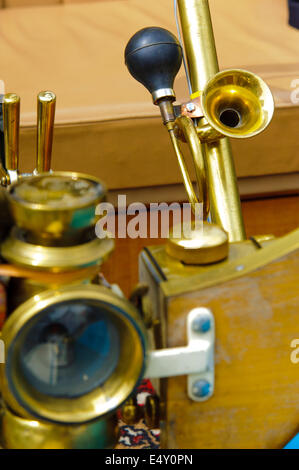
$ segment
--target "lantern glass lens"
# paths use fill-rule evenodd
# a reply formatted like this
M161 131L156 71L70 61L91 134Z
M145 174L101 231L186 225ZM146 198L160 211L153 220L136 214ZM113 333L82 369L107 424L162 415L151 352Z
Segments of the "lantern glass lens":
M47 308L39 319L33 318L26 326L26 333L20 342L19 359L19 369L22 373L24 378L34 389L43 394L54 397L69 398L79 397L99 387L103 386L114 371L119 361L120 347L120 341L118 329L109 316L109 312L102 307L86 300L82 301L77 300L58 303Z

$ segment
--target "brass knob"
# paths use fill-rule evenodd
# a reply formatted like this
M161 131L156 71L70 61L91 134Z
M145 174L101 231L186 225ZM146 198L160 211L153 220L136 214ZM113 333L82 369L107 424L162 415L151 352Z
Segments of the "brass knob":
M192 230L182 230L183 233L178 239L175 235L174 229L168 240L166 246L166 250L167 254L175 258L188 265L203 265L210 264L221 261L228 256L228 235L222 228L217 225L206 222L202 222L198 228L192 228Z
M144 416L146 424L150 429L154 429L159 427L160 417L160 401L158 396L156 395L149 395L146 399L144 410Z
M138 423L141 418L142 414L140 407L137 403L137 401L136 396L131 396L133 397L129 398L123 406L121 410L121 417L124 422L129 425L135 424Z

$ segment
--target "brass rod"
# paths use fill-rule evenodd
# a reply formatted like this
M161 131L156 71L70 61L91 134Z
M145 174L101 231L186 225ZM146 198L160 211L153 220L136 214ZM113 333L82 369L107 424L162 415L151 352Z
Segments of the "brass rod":
M37 154L36 171L37 173L50 171L51 167L51 160L53 136L54 122L55 115L56 97L54 93L49 91L39 92L37 100L38 101L37 108Z
M205 166L205 161L203 149L204 149L199 140L193 121L189 117L181 116L176 119L175 124L183 135L186 142L189 148L192 157L193 163L195 169L196 179L198 190L198 201L202 203L203 209L202 213L203 217L203 220L207 220L209 213L209 200L208 185L207 174ZM184 171L187 171L186 167ZM192 182L191 184L193 189Z
M15 174L15 178L17 178L17 174L19 163L19 135L20 113L20 97L13 93L5 94L3 101L3 113L4 135L5 159L5 166L8 173L10 179L13 179L13 173Z
M193 187L193 185L189 176L185 161L178 144L178 141L174 133L174 130L167 125L172 143L177 157L184 184L193 213L196 214L195 207L199 202Z
M238 241L246 239L245 229L244 228L239 193L236 181L235 169L231 154L230 143L229 139L221 139L217 141L205 144L205 150L207 166L207 177L209 182L213 182L209 186L210 207L211 221L223 227L228 232L230 241Z
M210 198L211 216L212 222L219 224L228 232L230 241L240 241L246 238L234 165L230 144L226 137L216 142L205 146L205 152L206 166L210 190L214 194ZM178 4L183 37L191 83L193 93L200 93L208 82L219 70L208 0L178 0Z
M219 68L215 43L212 25L208 0L178 0L178 4L183 37L191 83L193 93L202 91L207 82L219 71Z

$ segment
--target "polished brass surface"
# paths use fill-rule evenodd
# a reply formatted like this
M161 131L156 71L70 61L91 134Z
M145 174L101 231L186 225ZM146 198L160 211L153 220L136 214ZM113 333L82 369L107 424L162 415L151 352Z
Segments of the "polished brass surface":
M198 137L192 120L186 116L181 116L176 119L175 124L181 131L187 144L188 144L194 165L199 196L197 200L203 204L203 220L207 219L209 212L209 204L208 183L207 178L204 158L201 145L198 139ZM187 171L185 167L181 167L182 173ZM186 175L184 179L186 179Z
M133 396L129 398L123 406L121 410L121 415L122 421L129 425L130 425L138 423L142 416L142 414L141 407L138 405L136 395L133 395Z
M191 84L193 93L201 92L207 83L219 70L217 55L214 37L208 0L178 0L178 5L185 49Z
M11 264L0 264L0 276L8 276L14 278L28 279L32 281L41 283L44 285L54 285L65 284L77 281L81 279L85 279L89 278L97 273L99 269L97 265L86 268L68 271L59 272L43 271L21 267Z
M9 187L8 196L13 217L16 225L27 232L27 241L44 245L72 245L83 242L86 235L94 231L94 226L98 218L95 213L96 206L106 198L106 189L103 183L95 177L75 172L52 172L26 177Z
M144 415L146 424L149 428L150 429L158 428L160 424L160 401L158 396L156 395L150 395L152 396L147 396L146 399L144 409Z
M192 278L197 275L201 275L203 280L203 276L210 276L209 272L214 273L216 268L217 272L220 266L225 266L230 262L235 261L254 254L257 250L257 248L251 240L245 240L247 241L229 243L229 250L228 257L224 260L216 264L206 265L188 265L183 263L174 257L169 256L166 251L166 245L153 246L149 248L151 254L164 273L168 283L177 282L180 278L182 283L185 283L185 278ZM262 247L268 246L266 245L273 242L272 241L266 240L261 242ZM142 257L144 257L146 253L142 252ZM187 283L185 285L186 288Z
M43 91L38 94L37 101L37 152L36 171L37 173L50 171L51 167L51 160L53 136L56 101L56 97L54 93L50 91Z
M114 240L110 239L103 240L96 238L86 243L78 245L62 247L36 245L26 242L18 237L18 230L14 228L9 236L3 243L1 247L1 253L4 259L10 262L20 266L35 268L41 270L47 270L58 273L100 264L105 260L114 248Z
M169 132L170 137L177 157L178 162L183 179L183 181L187 194L189 202L191 205L193 213L197 212L195 208L198 203L204 201L199 201L197 196L194 190L193 185L188 172L184 156L181 151L179 145L178 140L175 135L173 123L168 123L167 127Z
M8 408L4 407L2 422L2 434L1 438L3 447L9 449L93 449L112 448L116 445L118 438L117 418L114 414L108 417L94 421L96 422L79 425L58 425L39 420L27 419L22 418L16 415Z
M10 179L6 171L2 165L1 161L0 164L0 186L3 187L7 187L10 182Z
M3 123L4 135L5 157L5 164L6 170L10 171L17 172L19 164L19 136L20 114L20 97L13 93L9 93L4 96L3 103Z
M42 92L38 97L37 161L34 175L18 175L19 98L12 94L5 96L4 105L5 123L6 169L0 167L1 184L10 188L1 194L1 206L9 211L4 228L1 226L1 238L7 237L1 246L1 254L5 261L13 264L0 264L0 275L11 278L7 281L7 319L2 330L7 362L0 365L0 388L4 406L1 410L1 445L13 449L53 449L114 448L118 439L116 410L129 398L144 372L147 346L146 329L137 309L106 283L102 282L98 269L114 248L114 239L97 239L95 231L97 205L106 199L106 189L101 181L88 175L71 172L51 172L51 157L56 97L52 92ZM55 319L60 318L62 330L64 318L58 308L73 308L79 312L76 334L89 333L88 329L98 316L99 321L107 322L109 341L115 341L116 355L104 363L96 374L81 364L83 359L77 355L74 344L76 340L66 328L65 337L45 340L37 334L36 345L32 340L36 323L41 321L41 329L47 325L56 328ZM28 340L33 345L35 365L27 370L18 355ZM97 359L103 352L93 352L92 347L86 354L98 365ZM74 392L65 377L78 378L79 385L73 386ZM56 380L59 375L59 381L67 389L57 391ZM52 348L50 356L45 344ZM38 383L45 384L40 389Z
M196 129L199 139L202 143L205 143L214 142L221 138L225 137L222 135L214 128L209 124L205 123L205 119L201 119L200 121L200 125L197 126Z
M175 134L175 129L172 122L167 125L172 143L176 154L183 179L184 184L193 213L198 217L197 205L202 203L202 215L204 220L206 220L209 212L209 203L207 185L205 167L200 145L195 129L191 120L185 116L180 116L175 122L175 124L183 134L186 141L188 142L195 169L198 191L198 197L195 193L191 179L189 175L184 156L181 151L178 141Z
M74 284L100 284L100 270L101 260L99 264L93 265L87 268L80 268L67 271L55 272L48 270L39 270L19 267L15 265L0 265L0 274L10 276L9 282L7 286L7 315L10 315L18 306L32 297L46 290Z
M43 292L30 299L15 310L5 323L2 332L2 336L6 349L6 356L11 359L0 367L1 388L4 401L14 412L21 417L29 419L33 417L59 423L85 423L105 415L115 410L127 400L143 375L145 367L146 331L139 313L128 301L115 294L109 289L103 286L81 285L80 284ZM56 397L41 393L30 385L23 375L20 369L18 355L22 342L26 336L28 322L38 317L42 319L47 308L68 301L81 301L91 302L99 308L109 312L109 318L114 324L120 336L119 341L120 347L119 360L114 370L102 385L83 395L71 398ZM14 343L17 335L18 341ZM13 343L17 347L12 347Z
M184 236L176 239L172 233L166 243L166 253L186 264L197 265L203 265L210 264L221 261L228 257L228 237L225 231L217 225L204 222L198 229L192 230L188 237Z
M209 80L215 76L219 70L208 0L178 0L178 4L184 42L193 94L200 95ZM238 241L246 238L234 166L230 145L225 137L217 146L219 158L215 159L210 157L211 147L206 147L209 187L213 188L217 187L216 191L221 194L222 198L221 200L211 197L210 202L212 222L219 224L228 232L230 241Z
M212 222L224 228L228 234L230 242L240 241L246 238L245 231L243 224L240 224L241 204L237 185L235 184L236 180L235 166L231 157L231 145L229 140L225 139L221 139L216 141L205 144L205 156L207 176L209 183L210 213Z
M278 239L272 239L268 237L264 241L261 236L259 243L263 246L260 250L251 240L229 244L229 256L225 260L213 265L203 266L195 266L185 265L167 254L165 247L152 247L151 252L154 258L163 271L167 276L167 281L160 284L165 295L170 296L178 295L182 293L196 291L225 282L229 280L241 277L262 267L299 249L299 228L289 234Z
M221 71L213 77L206 85L201 96L202 109L205 117L211 126L215 128L220 134L230 137L241 138L246 138L254 136L263 131L269 124L272 118L274 110L274 101L270 90L263 80L262 80L254 74L244 70L236 69Z
M164 99L158 102L158 103L161 115L163 122L165 125L170 122L173 122L175 119L174 108L171 100L168 99Z

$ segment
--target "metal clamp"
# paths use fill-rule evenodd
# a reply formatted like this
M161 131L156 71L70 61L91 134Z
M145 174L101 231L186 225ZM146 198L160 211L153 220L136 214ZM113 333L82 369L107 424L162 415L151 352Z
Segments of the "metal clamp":
M145 377L149 378L163 378L183 375L187 375L187 385L188 395L192 400L200 402L206 400L212 396L214 391L214 354L215 332L215 324L212 312L206 308L196 308L189 312L187 320L187 330L188 346L182 347L149 351L147 371L146 369Z

